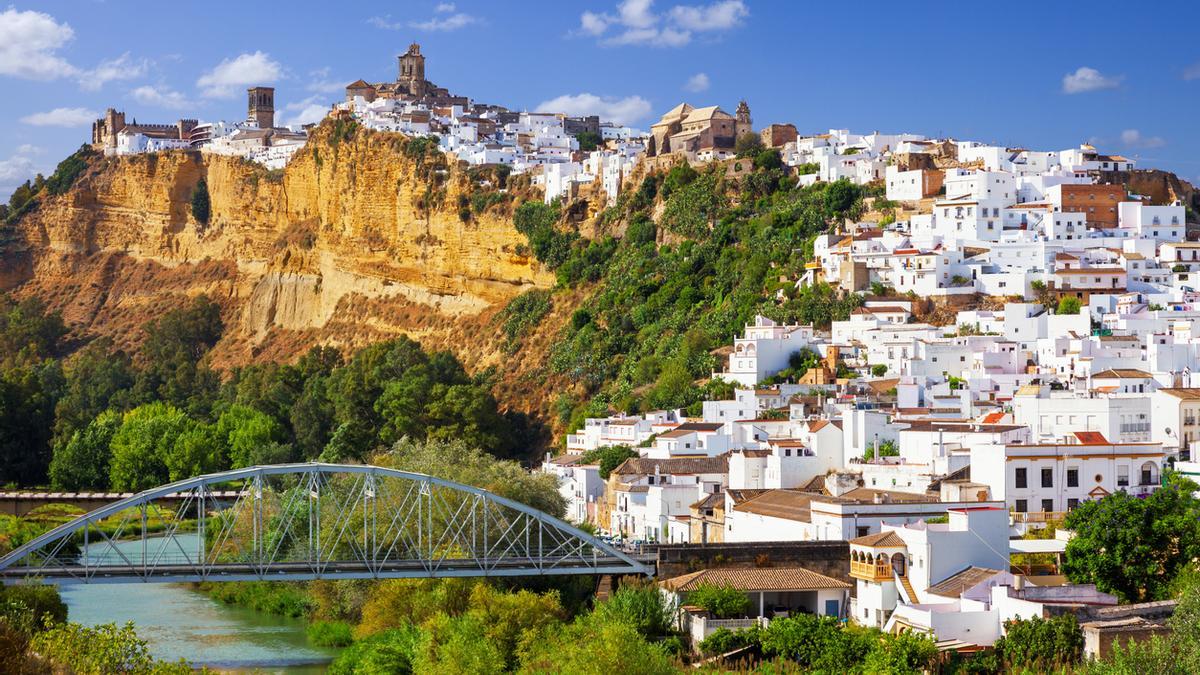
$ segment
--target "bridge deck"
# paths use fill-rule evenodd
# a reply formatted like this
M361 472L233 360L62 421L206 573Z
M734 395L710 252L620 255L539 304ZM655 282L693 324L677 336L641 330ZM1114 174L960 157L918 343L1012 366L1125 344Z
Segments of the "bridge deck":
M353 561L332 561L318 566L308 562L275 563L265 566L248 563L220 563L206 565L201 572L195 564L156 564L145 567L125 565L74 565L40 566L34 571L17 568L0 571L0 583L8 585L34 580L59 584L147 583L180 583L214 581L287 581L357 579L569 575L630 574L630 566L627 561L611 556L599 556L593 559L569 558L483 560L469 559L445 560L434 564L420 560L383 562L371 565ZM645 568L642 573L653 574L654 556L643 555L633 557Z

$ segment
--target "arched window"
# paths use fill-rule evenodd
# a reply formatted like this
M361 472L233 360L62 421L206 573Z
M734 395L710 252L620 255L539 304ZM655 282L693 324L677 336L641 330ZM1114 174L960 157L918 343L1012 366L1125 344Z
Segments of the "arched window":
M1159 483L1159 472L1158 467L1154 462L1148 461L1141 466L1140 473L1140 485L1145 486L1155 485Z

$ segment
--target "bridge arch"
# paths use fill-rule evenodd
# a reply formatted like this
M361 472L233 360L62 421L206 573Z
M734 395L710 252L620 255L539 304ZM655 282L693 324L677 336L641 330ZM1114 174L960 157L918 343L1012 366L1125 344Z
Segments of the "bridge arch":
M30 580L59 583L104 583L542 575L557 574L653 574L653 568L575 526L529 506L479 488L427 475L368 465L303 463L251 467L195 477L147 490L79 516L0 556L0 581L7 584Z

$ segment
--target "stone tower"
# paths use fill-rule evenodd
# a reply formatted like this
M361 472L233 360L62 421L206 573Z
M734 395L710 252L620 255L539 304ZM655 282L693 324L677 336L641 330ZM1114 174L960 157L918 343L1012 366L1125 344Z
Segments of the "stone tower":
M741 100L736 108L735 117L735 138L741 137L745 133L753 133L753 129L749 106L745 100Z
M253 87L248 90L248 120L255 122L260 129L270 129L274 127L274 87Z
M399 71L397 82L403 85L410 95L419 98L425 96L425 58L420 52L420 44L412 43L405 54L399 56Z

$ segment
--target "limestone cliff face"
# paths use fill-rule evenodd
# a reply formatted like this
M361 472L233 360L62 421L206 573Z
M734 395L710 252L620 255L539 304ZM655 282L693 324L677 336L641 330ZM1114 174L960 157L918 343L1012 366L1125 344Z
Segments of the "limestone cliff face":
M525 238L514 229L505 204L466 218L463 206L475 186L465 169L435 153L417 156L405 150L412 141L399 135L337 130L326 124L282 172L271 172L239 159L185 152L95 160L67 194L48 198L17 224L0 245L0 285L19 294L42 296L82 333L111 335L123 344L137 343L140 325L185 297L205 292L222 304L228 329L214 353L219 365L242 363L259 358L287 358L317 343L353 346L403 333L466 353L473 337L486 342L490 317L514 296L530 288L551 286L554 277L524 252ZM200 179L206 180L211 200L211 217L207 226L193 219L189 200Z

